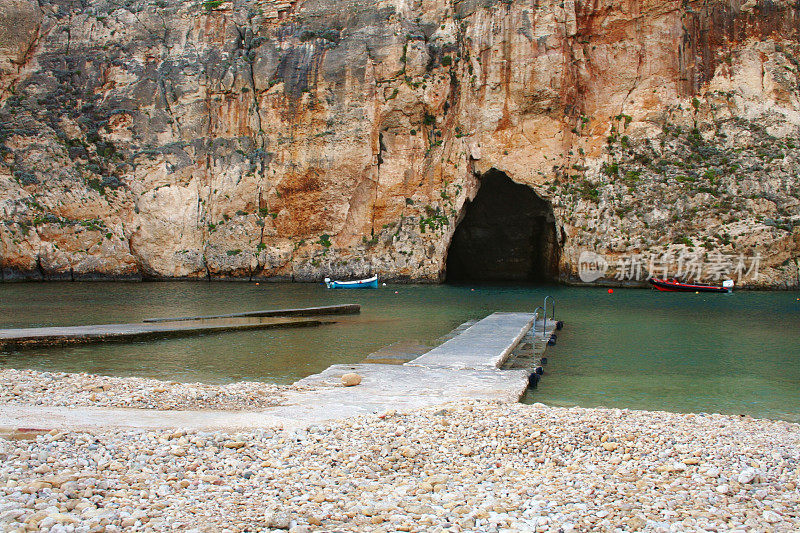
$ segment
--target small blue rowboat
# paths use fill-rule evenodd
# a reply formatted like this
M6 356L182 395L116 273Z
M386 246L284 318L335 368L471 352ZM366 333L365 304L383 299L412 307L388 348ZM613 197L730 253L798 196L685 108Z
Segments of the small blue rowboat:
M377 275L370 278L353 281L334 281L327 277L324 281L328 289L348 289L371 288L378 288L378 279Z

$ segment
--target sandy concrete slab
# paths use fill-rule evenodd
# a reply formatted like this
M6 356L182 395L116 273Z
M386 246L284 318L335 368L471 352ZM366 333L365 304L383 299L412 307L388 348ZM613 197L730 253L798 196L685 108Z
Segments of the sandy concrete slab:
M308 386L315 390L287 393L287 404L269 409L270 413L283 418L310 424L321 421L382 412L391 409L405 411L442 404L461 399L491 399L506 402L517 402L525 391L529 372L525 370L454 370L364 363L349 365L333 365L321 373L298 381L297 385ZM347 373L356 373L363 377L361 383L353 387L341 386L341 376Z
M49 430L94 430L107 428L154 429L166 429L170 428L200 430L233 430L249 428L253 429L280 426L282 422L261 412L194 411L133 409L89 407L34 406L29 405L0 405L0 429Z
M461 399L493 399L506 402L516 402L527 388L528 370L503 370L459 371L376 364L356 364L352 365L333 365L321 373L298 381L297 385L308 386L309 390L289 391L284 405L256 411L212 411L123 409L115 408L0 405L0 428L54 429L87 430L112 427L149 429L168 428L199 430L235 430L281 426L287 428L303 427L349 417L395 410L402 412L442 404ZM341 385L341 375L354 372L362 376L362 383L351 388Z

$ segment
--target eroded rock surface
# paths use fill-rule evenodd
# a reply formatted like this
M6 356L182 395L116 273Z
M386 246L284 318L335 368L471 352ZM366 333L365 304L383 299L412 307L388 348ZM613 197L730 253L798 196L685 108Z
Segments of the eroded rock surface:
M477 194L481 176L495 168L552 204L560 249L558 276L575 280L580 252L591 249L612 258L647 252L702 252L763 257L757 286L784 287L797 283L800 146L800 12L789 0L684 2L675 0L580 1L418 0L235 0L133 2L129 1L0 0L0 257L3 279L229 277L306 280L377 273L387 279L443 280L449 244L466 202Z

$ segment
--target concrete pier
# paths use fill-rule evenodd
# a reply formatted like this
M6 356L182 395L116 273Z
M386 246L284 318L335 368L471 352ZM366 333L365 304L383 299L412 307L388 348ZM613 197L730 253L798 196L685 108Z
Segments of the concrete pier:
M321 320L297 318L266 318L257 320L236 320L186 321L175 323L144 324L140 323L96 325L64 327L24 328L0 330L0 350L5 350L36 347L107 342L120 342L147 339L182 337L230 331L320 326L326 322Z
M422 366L428 368L465 369L495 369L500 368L520 341L533 325L534 317L531 313L494 313L473 325L457 336L406 364L413 366Z
M333 365L321 373L304 378L295 384L310 388L287 392L284 405L249 412L157 411L87 407L70 408L41 406L0 406L0 428L33 428L50 429L55 427L90 430L111 427L172 428L233 431L252 428L281 426L288 429L299 428L353 416L434 406L465 399L484 399L511 402L518 401L528 387L528 377L547 346L547 341L556 327L556 321L539 319L535 326L532 313L495 313L474 324L457 328L454 336L437 347L403 364L373 364ZM371 360L403 358L405 354L413 358L420 347L403 345L387 352L377 352ZM340 377L348 372L362 375L362 383L353 387L343 387Z
M230 331L318 326L332 321L306 319L297 317L309 317L360 314L360 305L354 304L337 305L301 308L255 311L217 315L146 319L141 323L94 325L62 327L20 328L0 330L0 350L61 345L127 341L190 336Z
M148 323L202 320L233 318L288 317L301 317L356 314L360 313L360 305L354 304L341 304L343 305L320 306L316 307L286 309L254 311L216 315L176 317L172 318L147 318L142 321Z

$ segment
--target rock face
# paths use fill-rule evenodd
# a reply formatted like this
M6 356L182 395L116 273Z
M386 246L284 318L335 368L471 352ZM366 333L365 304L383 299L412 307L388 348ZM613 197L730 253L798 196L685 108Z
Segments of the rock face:
M439 281L445 278L449 242L486 175L499 173L529 188L551 206L558 251L550 277L576 280L581 251L598 252L612 262L642 254L760 256L760 276L748 285L778 288L796 285L800 243L800 42L800 9L790 0L685 2L676 0L447 0L234 0L79 3L71 0L0 0L0 257L3 279L170 278L240 277L306 281L377 273L386 279Z

